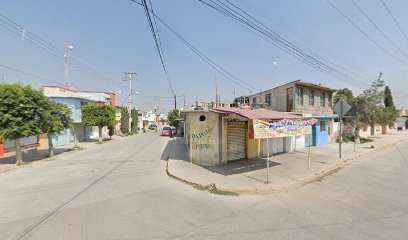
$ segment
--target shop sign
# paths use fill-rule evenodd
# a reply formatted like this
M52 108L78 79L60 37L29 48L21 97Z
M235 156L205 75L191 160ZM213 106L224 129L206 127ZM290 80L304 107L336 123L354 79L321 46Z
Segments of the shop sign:
M253 120L253 139L268 138L284 137L293 136L300 136L308 134L312 134L312 119L301 119L297 120L284 119L280 120Z

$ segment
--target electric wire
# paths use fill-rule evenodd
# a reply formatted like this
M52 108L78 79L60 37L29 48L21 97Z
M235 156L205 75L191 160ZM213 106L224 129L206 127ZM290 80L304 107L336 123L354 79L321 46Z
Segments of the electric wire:
M353 5L359 10L361 14L365 16L365 17L377 30L389 43L393 46L403 55L408 58L408 56L393 40L385 34L383 30L372 20L358 4L353 0L352 1Z
M228 1L224 2L218 1L214 1L196 0L199 2L214 10L223 16L224 16L237 23L258 36L308 65L335 78L353 85L363 89L366 85L345 73L329 65L314 57L306 51L296 46L268 27L236 5Z
M355 28L363 35L381 50L388 55L396 60L402 64L407 65L408 65L408 63L404 61L390 52L380 44L368 34L361 28L355 23L354 23L352 19L350 18L342 11L332 2L330 0L326 0L333 9L334 9L344 18Z
M142 0L142 2L145 12L148 22L150 29L152 33L157 51L158 52L162 67L165 73L168 84L173 96L175 96L175 94L169 75L165 61L164 56L159 38L159 37L156 32L156 30L154 24L152 20L152 16L150 14L149 8L147 3L146 0ZM153 11L152 6L150 1L148 0L150 7L152 13ZM154 14L153 17L154 19Z
M397 27L405 39L408 41L408 37L407 35L399 23L395 16L390 9L383 0L380 0L382 4L386 10L389 15L390 15Z
M224 69L224 68L219 65L213 60L208 57L192 44L189 42L182 36L177 32L168 24L161 18L156 14L152 12L152 13L159 22L164 26L183 43L199 57L211 67L218 72L228 79L235 83L237 85L249 91L255 90L259 91L261 90L257 88L240 79ZM135 0L129 0L132 2L137 4L142 5L142 4ZM243 86L242 84L246 85L247 86Z

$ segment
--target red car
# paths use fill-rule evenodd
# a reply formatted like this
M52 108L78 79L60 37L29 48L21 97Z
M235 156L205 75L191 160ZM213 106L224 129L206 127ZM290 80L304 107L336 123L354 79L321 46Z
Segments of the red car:
M165 126L167 127L163 127L161 134L161 136L172 136L173 134L171 127Z

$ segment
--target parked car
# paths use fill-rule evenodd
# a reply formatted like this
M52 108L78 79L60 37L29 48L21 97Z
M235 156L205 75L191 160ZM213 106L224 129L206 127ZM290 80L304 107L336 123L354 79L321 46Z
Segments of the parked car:
M152 124L150 125L149 125L148 129L153 130L157 129L157 125L153 124Z
M161 136L172 136L173 134L173 132L171 128L172 127L166 126L164 127L163 128L161 134Z

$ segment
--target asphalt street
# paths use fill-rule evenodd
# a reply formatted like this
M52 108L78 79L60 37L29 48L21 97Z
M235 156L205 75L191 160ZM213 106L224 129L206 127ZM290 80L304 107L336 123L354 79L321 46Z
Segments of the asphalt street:
M165 171L167 157L172 148L168 138L159 136L155 131L103 144L94 148L67 154L51 161L43 161L0 174L0 239L99 239L315 239L408 239L408 141L401 143L384 151L372 153L350 166L319 181L289 192L260 196L221 196L198 190L168 177Z

